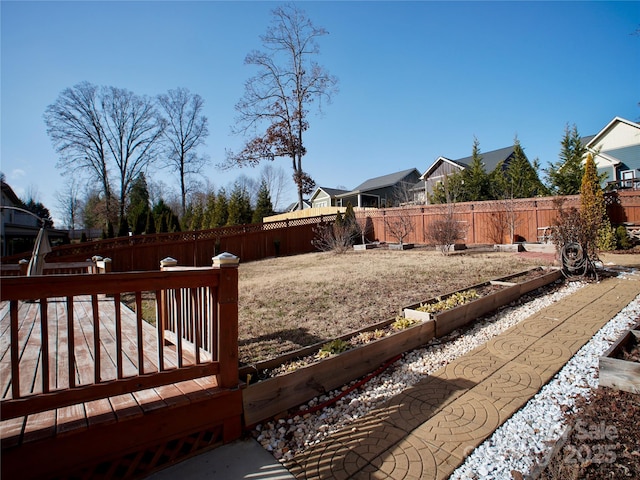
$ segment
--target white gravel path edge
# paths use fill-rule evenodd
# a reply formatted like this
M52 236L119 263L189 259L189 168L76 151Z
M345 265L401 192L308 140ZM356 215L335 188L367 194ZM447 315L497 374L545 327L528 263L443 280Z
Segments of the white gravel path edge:
M583 282L569 282L562 286L556 292L535 298L525 303L506 308L485 320L478 322L462 336L454 332L450 336L432 342L425 347L408 353L388 370L374 378L362 387L346 395L335 404L325 408L316 413L268 422L256 426L253 433L259 443L277 459L284 462L293 458L296 454L325 439L335 432L350 425L352 422L432 373L534 314L538 311L585 286ZM334 391L327 395L315 398L304 405L299 406L301 411L326 401L329 398L338 395L341 391Z
M563 411L574 406L578 397L588 397L591 389L598 387L598 359L622 334L636 323L640 313L640 294L598 331L537 394L469 455L461 466L450 476L450 480L467 479L505 479L512 478L511 471L515 470L530 478L537 476L550 459L554 446L561 438L567 428ZM635 274L619 275L620 278L635 276Z

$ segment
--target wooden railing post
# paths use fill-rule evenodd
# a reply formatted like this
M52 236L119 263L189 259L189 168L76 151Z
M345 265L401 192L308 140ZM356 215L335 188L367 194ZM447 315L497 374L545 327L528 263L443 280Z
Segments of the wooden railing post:
M238 270L239 258L226 252L212 258L214 268L220 268L220 281L218 295L218 357L220 364L219 385L223 388L235 388L238 384Z
M20 273L21 276L26 276L28 268L28 265L29 261L25 259L23 259L19 261Z

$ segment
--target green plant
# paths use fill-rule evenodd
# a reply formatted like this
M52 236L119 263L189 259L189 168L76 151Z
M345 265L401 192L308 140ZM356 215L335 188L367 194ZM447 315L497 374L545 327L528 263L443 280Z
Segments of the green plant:
M632 247L632 242L627 230L625 226L620 225L616 228L615 232L617 243L617 249L628 249Z
M451 309L469 302L470 301L480 297L474 289L461 292L456 292L444 299L439 299L437 302L428 304L421 304L416 310L429 313L437 313Z
M608 220L605 220L600 228L597 233L597 246L600 251L614 251L617 247L617 233L615 229L609 224Z
M379 329L375 329L377 330L361 332L357 335L350 339L350 343L355 346L368 343L375 340L382 338L386 335L386 331Z
M336 339L323 345L319 351L316 355L317 359L322 359L345 352L351 348L351 344L340 339Z
M417 323L418 321L414 319L405 318L405 317L398 316L394 322L393 321L392 328L395 330L403 330L408 328Z

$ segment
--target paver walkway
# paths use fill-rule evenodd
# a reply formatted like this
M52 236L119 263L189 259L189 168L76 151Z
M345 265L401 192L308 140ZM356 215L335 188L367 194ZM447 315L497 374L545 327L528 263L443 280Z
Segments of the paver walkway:
M298 455L285 466L299 479L446 479L461 464L466 456L539 391L594 334L640 293L640 279L607 278L598 283L592 284L542 310L483 345L450 363L425 380L407 390L327 440Z

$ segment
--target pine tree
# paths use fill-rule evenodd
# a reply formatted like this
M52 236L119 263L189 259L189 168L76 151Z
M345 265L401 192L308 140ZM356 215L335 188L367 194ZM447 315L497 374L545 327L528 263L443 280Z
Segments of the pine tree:
M537 171L539 169L537 159L533 165L528 161L517 137L514 141L514 149L513 156L508 164L501 162L491 174L492 195L494 199L506 199L529 198L543 195L547 193L547 190L540 180Z
M431 195L429 195L429 202L433 204L440 204L455 203L463 200L460 200L465 197L464 188L463 172L459 171L445 176L444 181L436 184Z
M146 234L155 234L156 232L156 225L154 217L151 211L150 210L147 214L145 229Z
M260 186L256 203L256 207L253 213L252 223L258 223L262 222L264 217L270 216L274 214L273 208L268 187L264 179L263 179Z
M211 219L210 227L213 228L221 227L227 224L228 214L228 202L226 192L224 188L221 188L218 192L216 196L214 208L213 213Z
M214 218L216 205L216 196L213 191L207 194L204 210L203 225L203 229L208 229L215 228Z
M147 216L150 209L149 202L149 194L146 179L144 173L140 173L132 185L131 191L129 194L129 204L126 215L129 225L135 235L145 232Z
M227 225L239 225L251 223L252 213L249 196L243 186L238 183L236 183L232 192L229 198L228 207L228 212Z
M587 152L587 148L583 144L575 124L571 129L567 123L565 130L564 135L561 141L561 149L558 162L554 163L550 163L549 168L545 170L550 188L553 192L559 195L574 195L579 194L585 169L583 163L583 159Z
M474 138L472 153L472 161L468 168L462 171L462 180L460 196L460 201L482 201L489 199L489 177L485 170L483 162L483 158L480 152L478 139Z
M153 208L152 211L156 224L156 231L159 233L163 233L180 231L180 226L178 217L174 213L169 206L165 203L163 199L160 199Z
M204 228L204 207L202 202L199 198L198 200L193 206L193 211L189 229L193 231L200 230Z

